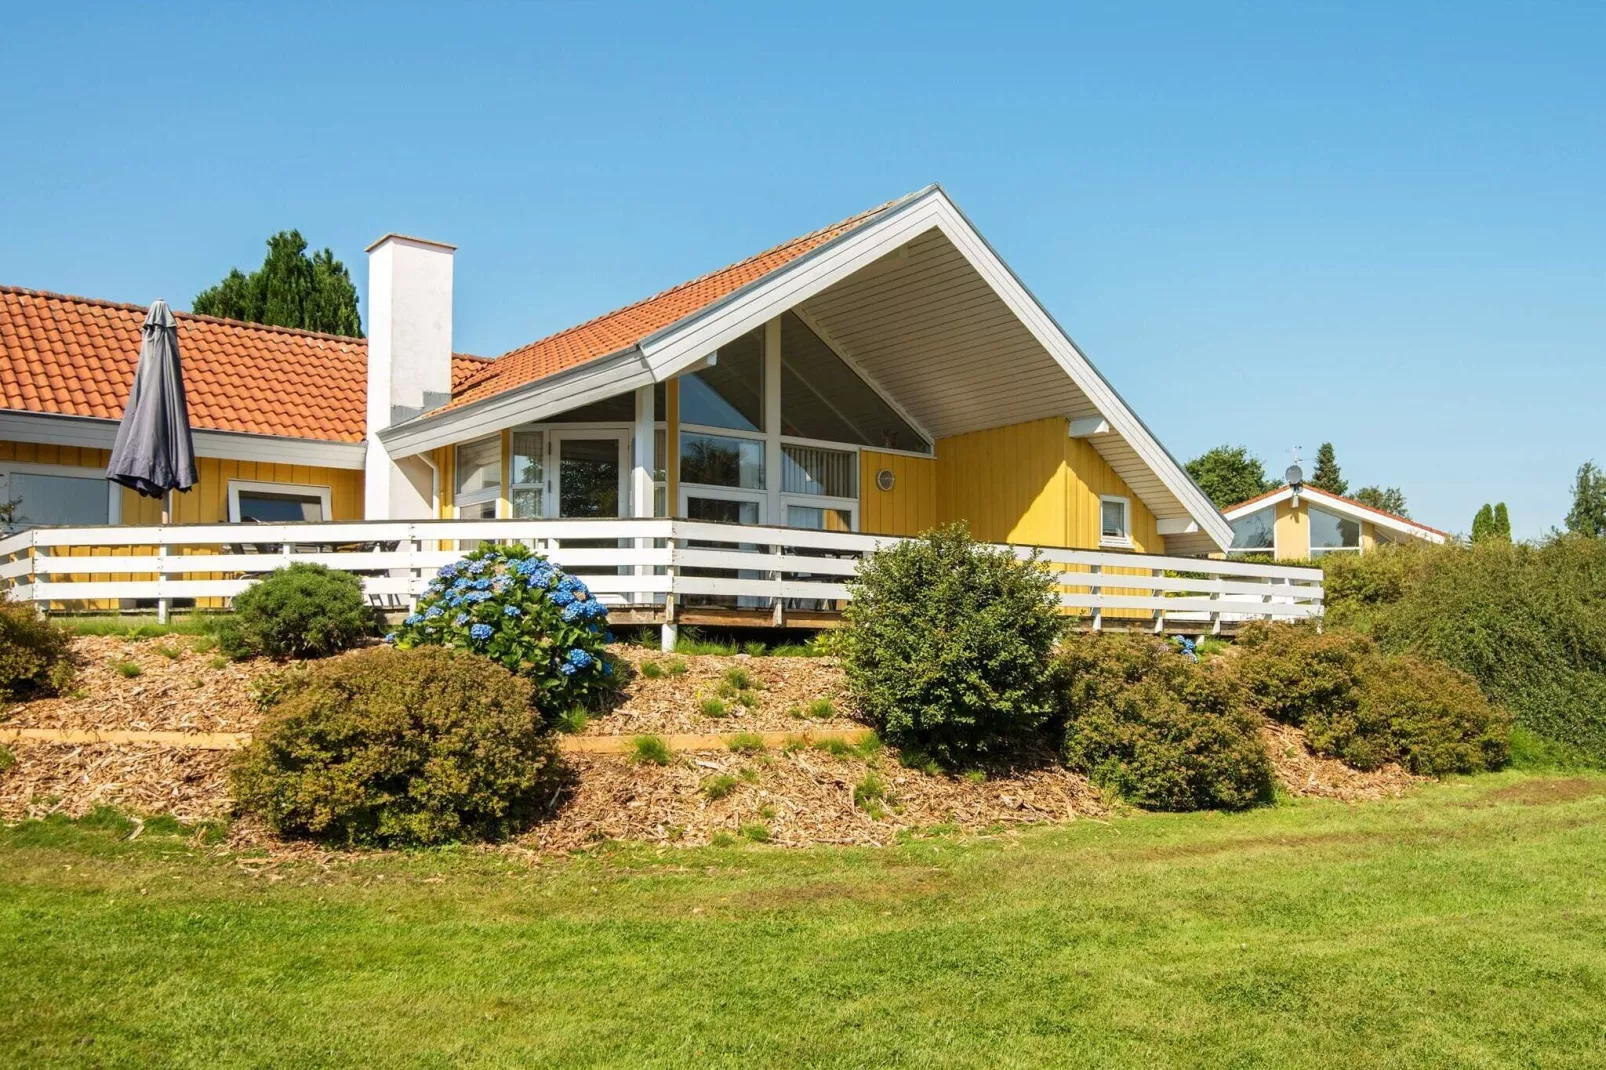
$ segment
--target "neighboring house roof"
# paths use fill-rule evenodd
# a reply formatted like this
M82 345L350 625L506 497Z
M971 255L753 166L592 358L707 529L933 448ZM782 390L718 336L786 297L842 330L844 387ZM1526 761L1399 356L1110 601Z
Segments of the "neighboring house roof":
M653 333L699 311L889 209L908 198L900 198L778 245L741 261L663 291L655 295L511 351L495 359L481 376L459 385L454 375L453 396L446 409L481 400L598 358L628 349Z
M1452 538L1450 534L1406 517L1375 508L1354 499L1335 494L1306 484L1302 486L1300 492L1302 499L1318 502L1325 508L1354 519L1369 521L1399 532L1438 543L1445 542ZM1293 493L1292 487L1285 485L1222 509L1222 513L1230 523L1258 510L1290 500Z
M365 437L366 344L363 340L212 318L176 312L191 424L198 429L356 443ZM0 287L0 407L23 412L121 420L140 351L144 307L13 287Z

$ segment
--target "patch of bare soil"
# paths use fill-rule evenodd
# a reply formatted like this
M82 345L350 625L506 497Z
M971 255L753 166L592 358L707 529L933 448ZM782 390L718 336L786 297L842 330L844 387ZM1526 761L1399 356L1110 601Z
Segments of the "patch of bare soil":
M529 833L524 841L543 850L571 850L611 839L694 845L707 844L719 835L758 837L780 845L836 844L885 845L901 832L943 826L966 832L1070 820L1105 813L1097 793L1084 778L1051 765L997 774L984 780L932 775L900 767L888 751L869 759L835 756L810 748L753 755L685 755L664 766L635 763L617 756L570 755L578 776L574 792L556 817ZM729 793L712 799L722 787Z
M611 652L631 663L636 672L619 705L586 725L582 735L699 734L757 731L800 731L810 728L847 729L857 727L852 706L845 693L841 668L835 658L813 657L688 656L642 652L638 647L614 646ZM725 708L724 716L710 717L700 708L707 699L717 699ZM739 689L726 679L733 670L747 675L754 686ZM640 673L643 664L657 665L665 674L655 679ZM830 712L821 717L810 709L822 700L830 704ZM685 666L685 673L671 674L667 670L678 663Z
M185 822L226 817L230 807L228 776L229 752L181 749L149 744L85 745L28 743L10 747L16 764L0 773L0 819L42 818L57 813L79 818L99 806L110 806L142 815L169 814Z
M73 638L71 648L76 677L66 694L14 704L0 711L0 724L9 727L104 730L231 732L251 731L260 718L247 690L252 680L275 666L271 661L232 662L211 651L194 650L198 636L173 636L156 639L90 636ZM138 675L126 675L119 665L138 666Z
M1606 793L1606 781L1582 777L1531 780L1509 786L1490 793L1487 797L1490 802L1506 802L1524 805L1552 805L1572 802Z
M1279 783L1292 795L1333 798L1345 801L1357 801L1400 797L1427 778L1416 776L1393 764L1368 772L1354 769L1340 761L1314 754L1307 745L1303 731L1291 726L1269 723L1261 729Z

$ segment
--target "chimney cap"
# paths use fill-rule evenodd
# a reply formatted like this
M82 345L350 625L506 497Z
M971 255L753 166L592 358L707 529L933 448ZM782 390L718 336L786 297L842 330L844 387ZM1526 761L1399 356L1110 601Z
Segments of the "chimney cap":
M434 247L450 252L455 252L457 247L451 244L394 232L388 232L365 248L364 252L370 252L389 241L397 240Z

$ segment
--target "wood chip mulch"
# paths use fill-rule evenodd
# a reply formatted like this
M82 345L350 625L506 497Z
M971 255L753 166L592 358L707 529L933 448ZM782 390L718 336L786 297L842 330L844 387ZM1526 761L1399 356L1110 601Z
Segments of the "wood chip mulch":
M1263 726L1262 733L1279 783L1292 795L1304 797L1322 797L1348 801L1361 801L1401 797L1428 779L1410 773L1392 763L1370 772L1354 769L1337 760L1316 755L1308 747L1302 729L1273 723Z
M50 744L15 744L11 749L16 764L0 773L0 817L8 821L61 814L78 818L103 805L143 815L168 814L185 822L225 818L230 810L228 769L232 753L174 748L151 744L105 745Z
M618 646L610 650L631 663L637 672L619 706L593 719L583 730L583 735L700 734L757 731L801 731L813 728L847 729L857 727L852 706L844 694L842 671L835 658L816 657L683 656L642 652L638 647ZM734 695L719 693L728 673L734 669L746 673L756 685L746 691L758 704L749 708ZM639 673L643 664L652 663L666 668L677 661L685 663L686 673L653 679ZM709 717L700 710L704 699L717 698L727 707L724 717ZM824 717L809 716L809 707L819 699L831 703L832 713Z
M901 768L889 750L871 758L837 757L807 747L788 753L774 751L758 755L712 754L678 755L665 767L609 756L573 755L568 759L578 775L576 789L556 817L531 831L522 841L545 852L585 848L607 839L688 845L705 845L722 833L735 838L761 828L768 842L790 847L813 844L886 845L905 832L940 827L971 833L1099 816L1106 812L1096 791L1080 776L1052 766L995 775L982 782ZM881 782L882 798L855 802L855 790L869 775ZM729 795L710 801L704 789L721 775L735 779Z

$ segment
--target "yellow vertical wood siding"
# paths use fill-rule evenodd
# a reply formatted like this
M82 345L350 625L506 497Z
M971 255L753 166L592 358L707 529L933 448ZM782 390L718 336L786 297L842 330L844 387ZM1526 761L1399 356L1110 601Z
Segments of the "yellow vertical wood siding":
M931 458L864 450L860 454L860 531L873 534L908 536L917 535L937 525L937 462ZM885 492L877 486L876 477L881 470L893 472L894 488Z
M986 541L1063 546L1066 535L1066 420L1052 418L943 438L936 444L938 521L943 522L965 521L976 538Z
M1289 501L1280 502L1276 507L1274 522L1274 544L1275 556L1279 559L1304 559L1309 557L1309 528L1308 517L1305 511L1305 503L1303 498L1297 508Z

